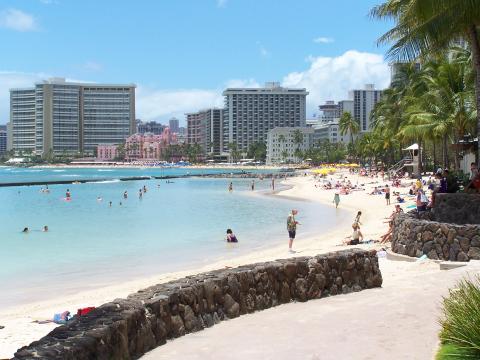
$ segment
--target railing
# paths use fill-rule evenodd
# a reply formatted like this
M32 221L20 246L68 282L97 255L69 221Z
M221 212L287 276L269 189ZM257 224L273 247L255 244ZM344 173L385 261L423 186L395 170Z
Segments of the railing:
M412 162L413 161L412 157L405 157L398 162L389 169L389 172L394 174L401 170L405 165Z

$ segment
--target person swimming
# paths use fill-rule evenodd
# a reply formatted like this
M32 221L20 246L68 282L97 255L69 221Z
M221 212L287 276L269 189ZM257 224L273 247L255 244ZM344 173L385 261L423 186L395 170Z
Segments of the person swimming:
M49 230L48 226L46 225L45 225L42 230L42 232L48 232Z
M123 195L124 199L127 199L128 197L128 192L126 191L125 190Z
M22 232L24 233L28 233L29 232L29 228L27 227L25 227Z
M142 199L143 195L142 189L139 189L139 199Z
M71 196L70 190L68 189L67 188L66 192L65 196L66 194L66 199L69 200L70 200Z
M226 238L227 242L236 243L238 242L238 240L235 235L231 229L227 229L226 234L227 232L227 234Z

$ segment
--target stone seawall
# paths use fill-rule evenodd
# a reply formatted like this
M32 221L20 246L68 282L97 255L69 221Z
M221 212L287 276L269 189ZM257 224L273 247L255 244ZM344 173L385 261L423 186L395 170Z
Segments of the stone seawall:
M446 223L463 224L480 224L480 194L453 193L455 194L436 194L434 213L435 220Z
M375 251L353 249L311 257L302 257L242 266L237 268L213 271L150 287L130 295L125 299L116 299L97 308L85 316L75 317L68 324L56 328L40 340L18 350L13 359L64 359L136 359L148 351L163 344L168 340L212 326L221 321L293 301L304 301L381 286L382 280Z
M396 216L393 222L392 243L392 251L397 253L414 257L418 257L425 255L431 259L439 260L462 261L468 261L471 259L480 260L480 225L474 224L461 225L434 221L435 215L427 212L418 217L416 210L408 213Z

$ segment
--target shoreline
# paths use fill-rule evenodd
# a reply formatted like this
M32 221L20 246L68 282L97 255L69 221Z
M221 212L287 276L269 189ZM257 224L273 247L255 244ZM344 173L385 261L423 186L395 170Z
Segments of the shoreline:
M366 190L342 197L340 206L347 214L339 227L328 230L324 233L312 235L302 239L300 230L299 239L294 242L295 254L288 254L287 249L288 239L279 240L278 244L227 259L220 259L208 265L175 272L162 273L143 278L89 290L84 290L77 293L48 300L29 303L6 308L0 311L0 325L6 326L1 331L2 337L0 341L0 357L12 356L16 349L29 343L45 335L59 325L53 324L32 324L31 321L51 318L54 313L68 309L73 312L77 308L88 306L98 306L115 298L123 297L153 284L165 282L190 275L226 267L237 267L245 264L299 256L311 255L344 249L350 247L340 245L346 234L351 232L347 221L354 218L355 210L364 212L362 231L374 237L378 235L378 229L381 228L383 218L389 215L392 208L375 206L370 211L367 207L371 202L365 202ZM280 189L273 193L265 193L257 192L252 196L260 196L265 195L299 200L314 201L331 207L335 211L332 201L334 191L315 188L312 176L300 176L282 181L282 186L288 187ZM379 247L374 244L357 245L357 247L369 249ZM346 176L341 171L334 176ZM374 212L368 215L367 211Z

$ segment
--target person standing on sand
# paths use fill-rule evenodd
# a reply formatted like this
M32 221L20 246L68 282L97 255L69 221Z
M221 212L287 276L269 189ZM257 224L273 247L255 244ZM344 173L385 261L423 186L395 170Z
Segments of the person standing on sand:
M336 207L337 209L340 202L340 196L338 192L336 192L334 196L333 202L334 202Z
M390 189L388 185L386 185L385 189L385 193L386 205L390 205Z
M296 221L295 217L298 213L297 209L292 209L291 213L288 215L287 220L287 229L289 236L289 252L291 253L295 253L292 249L293 242L295 238L296 234L296 226L301 224L300 223Z

